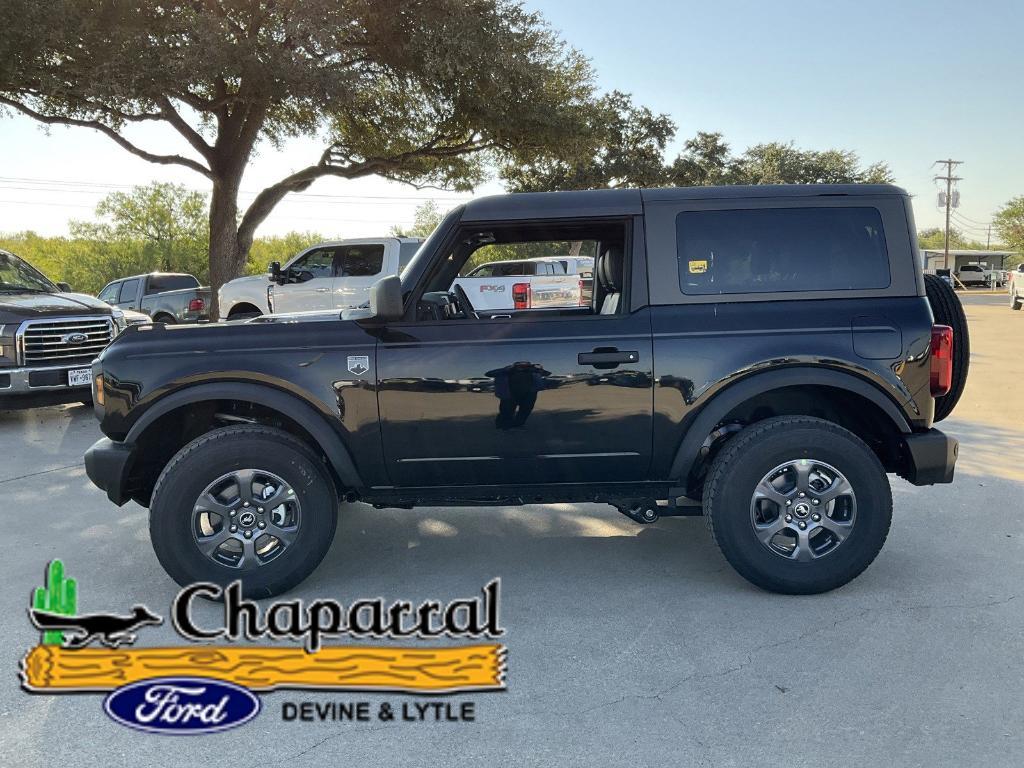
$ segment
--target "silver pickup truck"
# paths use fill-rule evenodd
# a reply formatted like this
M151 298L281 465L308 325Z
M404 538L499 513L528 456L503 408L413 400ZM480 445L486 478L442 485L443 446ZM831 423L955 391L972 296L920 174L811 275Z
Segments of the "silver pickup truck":
M175 323L190 323L209 320L210 298L210 288L201 287L197 278L189 274L177 273L152 273L122 278L108 283L97 296L100 300L121 309L138 311L148 315L155 322L168 324Z

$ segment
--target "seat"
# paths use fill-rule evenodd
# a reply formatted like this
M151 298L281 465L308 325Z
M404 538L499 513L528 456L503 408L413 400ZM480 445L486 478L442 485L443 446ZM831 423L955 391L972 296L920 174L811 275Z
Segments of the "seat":
M619 308L623 271L623 249L615 244L607 247L599 257L598 262L595 266L595 272L603 290L603 296L599 310L599 314L604 315L616 314Z

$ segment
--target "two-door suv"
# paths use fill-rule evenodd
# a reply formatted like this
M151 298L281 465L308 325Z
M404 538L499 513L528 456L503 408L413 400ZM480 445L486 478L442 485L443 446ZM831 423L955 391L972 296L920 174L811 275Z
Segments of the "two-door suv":
M179 582L241 580L248 596L270 596L298 584L320 563L331 543L341 500L390 507L606 501L642 524L668 514L704 514L726 559L748 580L770 591L814 594L855 579L878 554L890 527L892 501L887 472L919 485L952 482L957 443L931 426L955 406L966 376L967 335L962 309L948 285L922 275L909 195L889 185L738 187L517 194L477 199L449 213L400 276L385 277L372 288L369 307L317 314L278 315L243 324L129 328L94 363L95 409L105 435L86 454L88 476L118 505L132 499L149 508L152 544L163 567ZM594 291L589 306L498 312L477 309L456 281L473 255L477 264L518 249L594 256Z

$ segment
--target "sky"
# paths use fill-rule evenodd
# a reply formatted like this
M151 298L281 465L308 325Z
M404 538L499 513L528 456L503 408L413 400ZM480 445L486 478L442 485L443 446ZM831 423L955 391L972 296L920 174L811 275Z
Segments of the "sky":
M918 228L942 226L943 215L936 205L935 159L956 158L961 203L955 214L957 228L983 243L994 212L1012 197L1024 195L1024 57L1020 49L1024 9L1022 0L928 0L708 1L527 0L526 5L541 12L567 43L590 57L601 91L616 89L633 94L634 101L671 116L679 128L670 157L698 130L722 132L735 151L766 141L790 141L805 149L843 148L856 151L864 163L887 161L898 183L913 195ZM177 182L206 191L206 179L184 168L152 165L121 150L110 139L85 129L53 127L45 130L26 117L0 117L0 233L31 229L42 234L66 234L69 219L88 219L104 194L157 180ZM305 193L290 195L261 226L258 236L297 230L344 237L379 235L412 222L416 206L429 198L446 210L471 195L415 188L378 179L357 180L321 179ZM264 186L316 160L323 147L312 140L294 140L279 149L261 146L243 181L243 204ZM169 129L147 125L129 134L138 144L161 151L189 151ZM491 180L473 194L502 192L501 184Z

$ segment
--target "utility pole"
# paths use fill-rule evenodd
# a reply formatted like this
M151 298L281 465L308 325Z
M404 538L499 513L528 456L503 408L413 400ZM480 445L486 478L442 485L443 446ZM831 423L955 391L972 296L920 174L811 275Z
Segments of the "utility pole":
M992 226L990 223L987 228L987 233L986 250L991 250L991 230Z
M949 269L949 251L950 229L950 221L952 202L952 186L954 182L961 180L962 177L953 176L953 172L954 168L962 163L962 161L949 159L935 161L934 165L946 165L946 174L943 176L935 176L934 180L946 181L945 207L945 227L944 250L944 269Z

